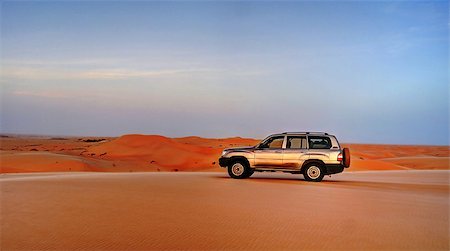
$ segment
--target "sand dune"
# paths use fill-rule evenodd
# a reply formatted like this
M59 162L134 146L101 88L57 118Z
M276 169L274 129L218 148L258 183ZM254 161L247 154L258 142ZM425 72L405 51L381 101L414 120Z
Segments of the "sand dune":
M256 145L257 140L240 138L209 139L197 137L172 138L156 135L125 135L118 138L78 138L48 138L18 137L2 138L2 163L1 172L6 173L10 172L69 171L81 171L85 170L114 172L149 171L178 171L219 170L217 161L224 147ZM26 152L34 156L39 156L39 161L35 162L28 160ZM74 160L70 164L62 165L63 160ZM41 160L46 156L50 157L47 161ZM51 163L51 166L44 166L44 163ZM55 154L44 154L50 152Z
M362 170L394 170L417 169L450 169L449 157L450 155L450 146L432 146L406 145L358 144L343 144L344 147L350 147L352 159L351 170L357 171Z
M4 174L1 179L2 233L1 250L210 250L449 250L449 171L379 171L345 173L326 178L320 183L304 182L301 175L279 174L256 174L247 180L233 180L224 173L80 173Z
M110 168L114 167L112 163L108 161L95 159L90 159L83 157L70 155L45 152L1 152L1 171L4 173L16 173L39 172L71 171L98 171L107 170Z
M450 146L432 146L410 145L395 145L373 144L343 144L343 146L348 147L352 150L352 155L359 158L366 159L380 159L400 157L420 156L441 157L450 157Z
M411 169L404 166L398 165L395 163L388 162L377 159L373 160L374 159L367 159L363 160L355 158L353 158L351 164L351 169L347 169L353 171L359 171L380 170L400 170Z
M203 138L195 136L189 136L191 137L175 138L174 139L174 140L181 143L193 145L197 146L201 146L217 148L224 148L240 146L251 146L255 145L261 141L259 140L246 138L236 137L231 138L215 139Z
M391 158L381 159L385 162L391 163L408 168L413 169L448 169L450 165L450 158L448 157L437 157L423 156L420 156L416 157L403 157Z
M117 138L75 138L13 137L1 138L0 165L2 173L19 172L74 171L128 172L157 171L220 171L218 164L218 158L224 148L240 146L249 146L257 144L259 140L236 137L220 139L210 139L193 136L180 138L169 138L157 135L125 135ZM450 151L449 146L412 146L390 145L348 144L342 145L351 149L352 163L349 170L357 171L366 170L394 170L417 169L450 169L449 161ZM36 161L31 160L35 157Z
M220 155L221 149L190 144L183 144L176 140L161 136L155 135L126 135L101 145L90 147L86 153L88 155L92 155L101 157L105 159L126 159L140 166L146 166L155 168L161 170L194 170L210 168L216 164L218 156Z
M71 156L59 154L44 152L30 152L20 153L8 152L4 152L1 156L1 164L2 172L8 173L11 172L42 172L65 171L90 171L89 166L82 158L75 156Z

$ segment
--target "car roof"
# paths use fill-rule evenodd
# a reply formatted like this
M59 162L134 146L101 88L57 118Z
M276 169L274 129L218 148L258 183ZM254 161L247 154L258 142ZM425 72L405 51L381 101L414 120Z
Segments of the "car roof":
M293 135L297 135L320 136L329 136L334 137L334 136L324 132L284 132L282 133L278 133L272 134L266 137L265 139L266 139L270 137L278 136Z
M324 132L285 132L281 134L301 134L316 135L329 135L328 133Z

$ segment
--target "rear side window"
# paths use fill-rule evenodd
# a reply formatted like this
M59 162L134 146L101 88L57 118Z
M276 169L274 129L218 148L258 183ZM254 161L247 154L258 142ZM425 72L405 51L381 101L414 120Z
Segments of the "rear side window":
M289 136L288 138L287 136L287 141L286 148L289 149L305 149L307 148L306 137L293 136Z
M309 143L309 148L312 149L330 149L332 145L331 146L331 141L329 137L319 136L310 136L308 137Z

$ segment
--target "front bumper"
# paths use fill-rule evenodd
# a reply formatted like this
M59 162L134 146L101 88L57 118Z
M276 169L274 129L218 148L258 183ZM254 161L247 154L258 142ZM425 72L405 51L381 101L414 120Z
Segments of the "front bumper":
M220 157L219 160L219 165L222 167L226 167L228 166L230 162L230 158L224 157Z

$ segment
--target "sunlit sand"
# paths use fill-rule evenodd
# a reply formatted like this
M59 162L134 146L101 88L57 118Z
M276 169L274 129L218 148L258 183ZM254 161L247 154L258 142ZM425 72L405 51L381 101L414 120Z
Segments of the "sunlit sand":
M11 174L3 175L1 180L2 192L2 250L54 249L59 250L77 249L114 250L202 250L206 249L247 250L296 250L311 249L350 250L385 249L448 250L449 246L449 190L447 170L417 171L400 171L354 172L327 177L320 183L305 182L300 175L282 174L256 174L247 180L233 180L224 173L211 172L117 173L65 173Z

